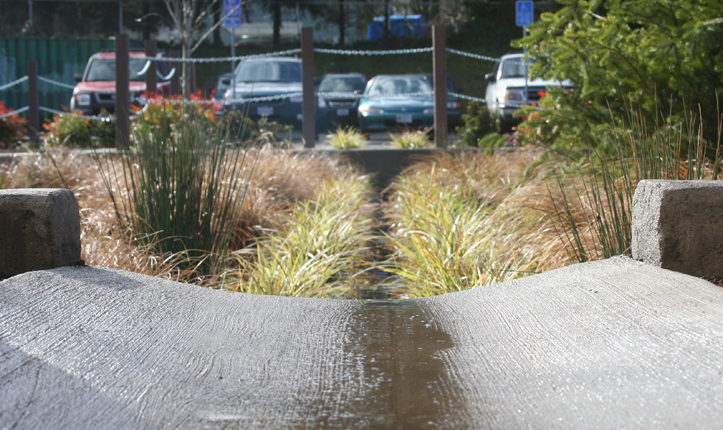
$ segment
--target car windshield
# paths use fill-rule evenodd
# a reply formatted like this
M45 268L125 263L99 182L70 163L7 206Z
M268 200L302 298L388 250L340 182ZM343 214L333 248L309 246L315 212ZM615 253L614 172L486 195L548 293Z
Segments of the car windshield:
M115 70L115 59L94 59L91 63L87 74L86 81L115 81L116 79ZM130 81L145 81L145 73L138 76L138 72L142 71L146 64L145 60L131 58L129 62L129 77Z
M429 82L422 77L390 77L376 78L368 89L366 94L370 96L391 95L401 95L411 93L431 93L433 90Z
M260 62L245 62L240 64L235 76L237 82L288 82L301 83L301 65L299 62L285 61L272 62L268 61Z
M513 59L505 60L502 64L501 78L521 78L525 77L525 65L529 66L534 63L531 61L523 62L521 58L522 57L512 58Z
M354 92L356 91L363 92L365 88L366 84L365 80L359 77L328 77L323 79L319 87L319 92Z

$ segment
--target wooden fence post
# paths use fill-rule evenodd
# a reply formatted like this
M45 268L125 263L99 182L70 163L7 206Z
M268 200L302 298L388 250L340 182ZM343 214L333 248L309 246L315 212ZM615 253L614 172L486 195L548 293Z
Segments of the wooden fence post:
M314 78L313 36L313 27L303 27L301 35L302 84L302 134L305 148L314 148L316 135L315 124Z
M157 93L157 62L152 60L150 66L148 69L145 76L146 87L146 91L152 93ZM155 57L157 54L157 45L155 40L145 40L144 43L145 53L146 57Z
M115 104L116 126L116 140L118 148L127 148L129 145L129 139L130 135L129 128L130 101L129 88L129 39L127 34L116 34L115 60L116 64L116 99Z
M37 62L35 61L27 61L28 85L28 104L29 108L28 113L28 118L29 122L28 133L30 140L31 147L36 147L38 143L37 137L40 128L39 111L38 71Z
M435 147L440 148L446 148L447 144L448 119L447 116L447 78L446 55L445 27L441 25L433 25L433 62L434 84L434 133Z

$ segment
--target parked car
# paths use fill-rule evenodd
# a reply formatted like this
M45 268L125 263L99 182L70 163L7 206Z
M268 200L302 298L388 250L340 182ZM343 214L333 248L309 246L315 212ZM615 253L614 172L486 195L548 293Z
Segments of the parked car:
M80 110L84 115L98 115L103 108L110 113L115 112L116 76L115 51L95 53L90 58L83 74L75 76L77 82L70 101L70 111ZM148 62L138 57L145 57L145 53L141 51L130 51L129 56L129 87L131 103L138 105L142 104L143 94L147 89L145 79L147 71L143 72ZM162 81L165 63L156 61L156 72L158 76L157 88L153 91L160 93L170 93L170 81Z
M494 71L484 76L488 83L485 96L487 108L491 116L499 125L502 132L511 131L512 127L522 122L520 117L516 117L512 114L523 106L536 105L546 93L548 86L559 86L572 88L573 84L569 81L554 81L541 78L527 81L527 92L525 92L526 70L532 62L522 60L523 54L519 53L513 53L502 56L496 65Z
M322 78L317 90L318 94L317 115L317 127L320 132L331 130L339 126L359 126L358 109L359 96L364 92L367 82L365 76L359 73L334 73L332 74L325 74ZM332 93L325 96L323 93Z
M242 61L237 67L234 75L236 98L233 97L232 89L227 89L224 98L224 111L235 109L242 110L251 120L258 121L261 117L266 117L271 121L292 125L301 130L302 108L302 95L298 95L282 98L273 98L273 96L281 96L291 93L302 93L301 61L295 58L285 57L274 57L272 58L249 59ZM269 101L245 102L242 98L270 97Z
M434 111L433 84L432 74L407 74L405 75L378 75L370 80L359 103L359 118L361 131L379 131L402 128L432 128L434 124ZM452 127L459 123L461 104L456 97L448 96L448 125ZM448 78L448 91L454 88L453 82ZM429 93L423 95L413 93Z

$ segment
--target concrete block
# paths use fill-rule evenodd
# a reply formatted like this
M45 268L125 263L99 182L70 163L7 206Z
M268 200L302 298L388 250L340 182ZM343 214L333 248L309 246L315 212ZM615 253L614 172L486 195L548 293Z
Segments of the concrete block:
M30 271L41 270L77 264L80 260L80 227L79 206L72 191L65 189L10 189L0 191L0 277L7 277Z
M633 199L632 220L632 258L667 269L700 277L723 276L723 181L704 181L644 180L639 183Z

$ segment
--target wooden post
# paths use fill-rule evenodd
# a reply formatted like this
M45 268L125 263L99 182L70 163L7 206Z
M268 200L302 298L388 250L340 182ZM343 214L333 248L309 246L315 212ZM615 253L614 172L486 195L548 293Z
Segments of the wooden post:
M116 65L116 100L115 104L116 126L116 143L119 148L128 148L130 135L129 126L130 103L129 86L129 39L127 34L116 34L116 41L115 59Z
M302 100L302 134L305 148L314 148L316 135L315 124L314 80L313 34L313 27L303 27L301 35L302 84L302 89L303 93Z
M180 82L181 70L181 63L177 62L171 62L171 68L176 70L171 78L170 89L171 95L178 95L182 94ZM178 50L172 50L170 54L171 58L177 58L181 55Z
M37 61L27 61L28 85L28 107L29 105L28 116L29 124L28 131L28 135L30 139L30 143L32 147L36 147L38 143L37 140L37 136L40 128L39 111L39 101L38 80Z
M434 134L435 146L438 148L446 148L447 144L447 131L448 127L447 108L447 78L446 55L445 27L441 25L433 25L433 63L434 85Z
M150 93L157 93L157 62L152 60L150 66L146 74L145 78L146 86L146 91ZM155 40L145 40L144 43L145 53L146 57L155 57L157 54L157 45Z

